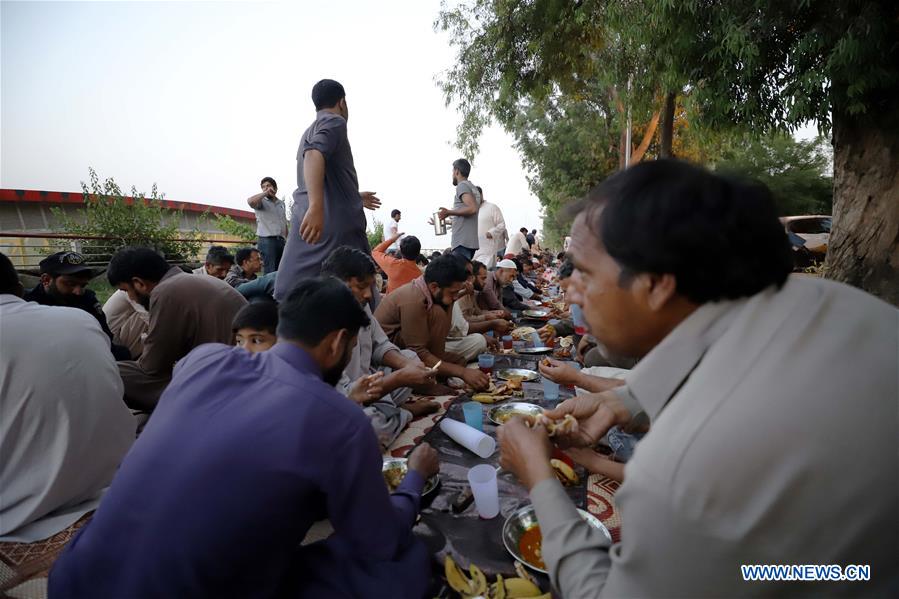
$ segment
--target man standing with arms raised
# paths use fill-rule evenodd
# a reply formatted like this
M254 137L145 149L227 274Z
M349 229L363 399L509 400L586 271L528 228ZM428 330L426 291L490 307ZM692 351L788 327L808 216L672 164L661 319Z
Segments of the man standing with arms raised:
M288 226L284 202L277 197L277 184L272 177L264 177L261 181L261 192L247 199L247 203L255 212L257 224L257 247L262 256L264 263L264 269L266 274L277 271L284 249Z
M279 269L274 292L275 299L281 301L298 282L319 275L322 263L337 247L345 245L370 253L366 232L366 221L362 208L373 210L380 206L380 200L371 192L359 192L357 176L347 132L348 109L344 87L336 81L325 79L317 82L312 91L312 99L317 112L315 120L302 136L297 156L297 188L294 193L294 202L289 237Z
M455 187L454 202L452 211L442 207L438 211L438 218L442 220L449 216L453 216L452 227L452 241L451 245L453 254L460 256L467 260L471 261L479 247L478 236L478 213L481 202L481 194L477 189L468 179L471 169L470 163L464 157L453 162L452 182Z

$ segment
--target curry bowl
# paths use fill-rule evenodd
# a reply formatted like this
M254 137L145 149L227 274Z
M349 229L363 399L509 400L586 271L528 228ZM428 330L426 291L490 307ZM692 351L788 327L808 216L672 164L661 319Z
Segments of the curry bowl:
M514 416L536 416L542 413L543 409L534 404L523 402L510 402L493 408L489 411L488 416L491 421L498 425L502 425L509 419Z
M540 375L536 372L532 370L519 368L504 368L499 370L496 374L497 378L508 381L516 379L524 381L534 381L539 379Z
M389 492L393 493L402 481L408 470L407 458L384 458L382 466L382 474ZM440 478L439 474L435 474L425 482L422 492L422 497L429 495L436 490L440 482Z

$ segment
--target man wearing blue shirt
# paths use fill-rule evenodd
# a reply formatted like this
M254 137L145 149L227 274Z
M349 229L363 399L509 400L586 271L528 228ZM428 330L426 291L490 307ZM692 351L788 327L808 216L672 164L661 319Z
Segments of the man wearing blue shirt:
M343 282L310 278L297 286L279 307L278 344L267 352L253 354L221 344L202 345L180 361L151 421L126 458L91 522L68 545L50 573L50 597L236 596L349 597L422 597L430 572L428 551L412 534L424 481L440 469L435 450L424 444L409 457L409 472L396 492L389 496L381 472L382 460L378 441L363 410L333 389L349 359L359 330L370 320ZM328 540L301 547L310 525L327 517L336 531Z

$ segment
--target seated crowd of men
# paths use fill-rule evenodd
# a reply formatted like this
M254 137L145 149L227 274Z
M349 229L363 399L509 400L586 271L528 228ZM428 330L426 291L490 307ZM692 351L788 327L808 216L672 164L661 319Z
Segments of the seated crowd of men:
M551 267L571 303L583 307L584 318L607 365L622 357L640 362L623 381L551 360L540 367L545 377L578 387L579 395L548 414L579 419L578 433L557 441L590 470L627 482L617 497L627 548L611 559L608 540L585 525L549 467L551 443L542 427L531 429L514 419L500 429L501 465L527 486L543 530L543 554L553 583L564 597L722 594L746 592L729 568L735 563L863 563L888 573L897 550L894 526L899 485L881 477L896 465L895 368L897 310L857 290L826 281L788 278L791 258L768 195L680 162L662 161L628 169L594 190L573 225L570 258L556 270L549 254L529 255L525 230L512 238L522 252L503 255L492 270L455 252L421 259L418 239L394 235L368 253L346 246L335 247L321 264L321 277L303 279L276 304L271 296L277 271L260 276L262 257L253 247L231 254L215 245L192 275L148 248L123 247L111 259L105 276L117 290L102 309L86 285L95 274L75 252L61 252L41 262L41 283L26 295L10 259L0 253L0 343L5 400L0 407L0 445L7 457L0 466L0 542L36 542L73 526L78 529L49 574L50 597L248 595L423 597L431 580L430 554L413 532L425 480L440 469L436 450L422 443L409 456L409 474L391 495L381 479L381 455L413 418L437 411L436 402L416 397L448 392L447 384L485 390L491 379L467 364L512 329L511 317L541 295L535 278ZM756 242L751 255L740 245L730 254L683 245L679 231L693 230L697 238L736 222ZM838 439L856 414L865 414L869 439L847 452ZM302 543L314 522L328 518L336 531L324 541ZM827 370L849 347L865 367L832 374ZM570 318L539 331L546 343L574 329ZM616 454L611 461L593 450L605 435ZM896 575L883 574L871 591L895 589ZM667 206L692 210L709 210L707 224ZM820 527L851 510L856 516L841 527ZM778 447L758 447L759 439L779 439ZM378 276L386 276L384 296L376 294Z

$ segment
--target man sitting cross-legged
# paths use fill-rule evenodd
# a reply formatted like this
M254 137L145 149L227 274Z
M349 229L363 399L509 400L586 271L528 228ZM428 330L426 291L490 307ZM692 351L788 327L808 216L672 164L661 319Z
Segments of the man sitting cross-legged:
M375 315L383 329L393 343L400 347L413 350L426 365L431 367L438 366L438 375L457 377L476 390L486 389L490 382L489 377L478 370L465 368L465 358L446 350L446 339L451 327L451 314L454 300L467 280L467 273L461 261L450 255L436 257L429 263L423 275L384 297L376 310Z
M323 264L322 275L334 277L344 282L370 318L370 325L360 328L357 342L337 389L358 403L362 404L383 447L388 448L413 417L435 412L439 407L434 401L407 402L412 396L412 387L422 387L434 384L435 374L420 361L414 351L400 349L390 341L377 321L371 316L370 305L375 271L375 265L370 257L360 250L344 246L335 249Z
M177 267L172 267L152 249L127 247L120 250L112 257L106 273L110 284L127 292L129 297L146 308L149 313L149 325L141 356L137 361L124 361L117 363L125 386L124 402L133 409L152 411L170 379L174 364L196 346L205 343L230 343L232 338L232 321L238 311L247 301L234 289L213 277L189 275Z
M272 350L253 354L231 346L210 344L197 348L179 363L153 417L125 460L94 517L68 545L49 573L50 597L382 597L419 599L424 596L430 573L430 554L412 533L425 480L440 470L436 451L425 443L409 454L409 472L391 496L382 478L382 454L370 423L358 406L333 389L347 364L359 329L370 320L343 282L313 278L301 282L284 299L279 309L278 342ZM300 546L312 523L327 517L336 531L327 541Z

